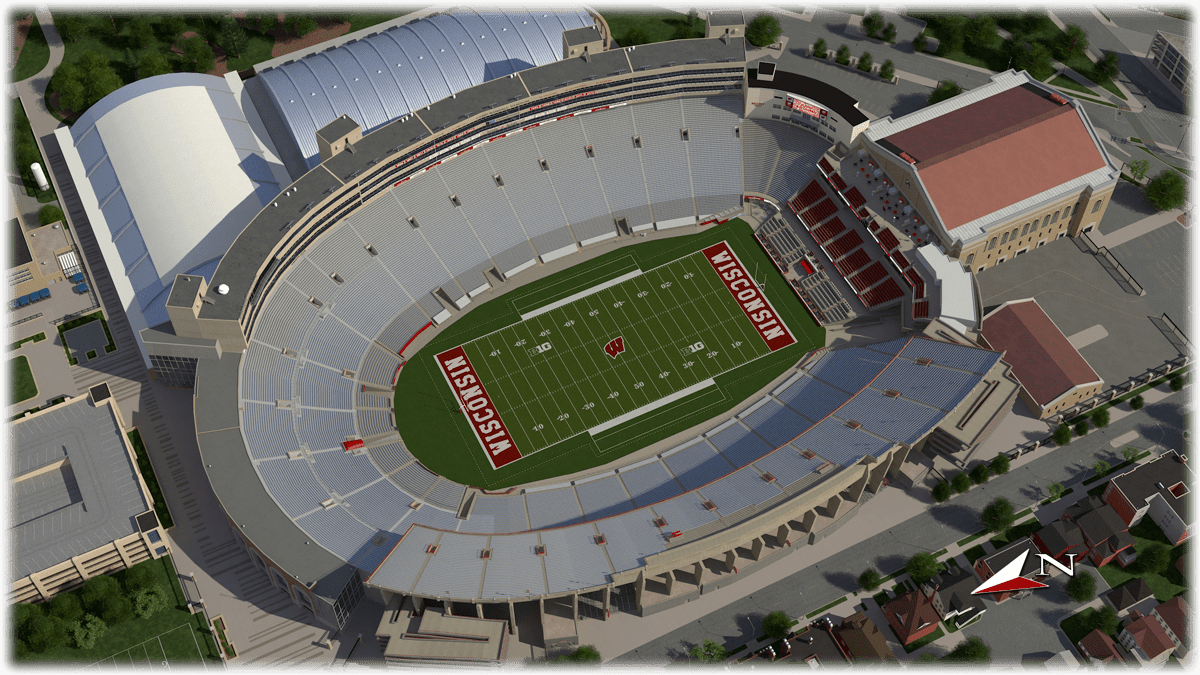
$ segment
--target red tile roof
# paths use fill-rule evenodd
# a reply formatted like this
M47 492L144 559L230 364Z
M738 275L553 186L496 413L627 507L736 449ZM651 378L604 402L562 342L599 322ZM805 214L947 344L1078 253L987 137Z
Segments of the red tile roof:
M1075 386L1097 382L1101 379L1034 300L1007 303L984 318L982 332L985 339L992 349L1006 352L1004 360L1012 366L1013 372L1029 394L1041 405L1046 405Z
M1158 615L1178 638L1186 643L1189 636L1190 620L1188 606L1180 596L1176 596L1160 604L1154 609L1154 613Z
M1078 642L1082 651L1089 657L1106 663L1114 659L1123 663L1123 658L1110 637L1099 629L1095 629Z
M1172 642L1161 625L1151 617L1142 616L1129 624L1124 630L1132 636L1135 642L1139 646L1149 659L1153 659L1174 646Z
M935 625L941 620L930 598L920 591L911 591L892 600L886 605L894 614L901 623L898 632L901 638L910 640L921 630L931 624Z
M950 230L1101 168L1105 162L1077 112L1071 106L1061 106L1023 87L1016 87L887 137L888 141L917 159L916 168L946 228Z

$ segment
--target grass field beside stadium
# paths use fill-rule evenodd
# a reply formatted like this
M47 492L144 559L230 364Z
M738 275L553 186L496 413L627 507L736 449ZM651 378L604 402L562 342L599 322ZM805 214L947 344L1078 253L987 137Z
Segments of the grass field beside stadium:
M604 464L727 410L774 378L808 351L824 344L824 329L817 326L757 244L747 223L735 220L686 237L669 238L623 248L490 300L455 322L411 358L398 377L396 398L397 426L412 454L432 471L472 486L496 489L557 476ZM453 352L466 356L522 457L495 470L463 411L449 373L444 373L436 356ZM754 280L765 283L763 293L797 343L772 351L701 251L724 240ZM604 346L621 336L624 350L612 356ZM656 402L661 406L627 420L616 419Z

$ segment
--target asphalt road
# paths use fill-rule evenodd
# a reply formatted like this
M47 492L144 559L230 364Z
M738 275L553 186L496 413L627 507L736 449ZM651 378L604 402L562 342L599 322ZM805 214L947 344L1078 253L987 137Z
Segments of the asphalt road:
M1166 448L1181 448L1183 423L1182 397L1174 397L1130 415L1061 448L1040 451L1044 456L992 480L864 541L663 636L615 658L613 663L647 663L682 657L691 646L709 638L731 649L757 637L763 616L777 608L799 617L856 589L856 576L869 565L888 575L902 567L909 557L921 551L934 552L980 529L979 513L986 504L998 497L1006 497L1020 509L1046 496L1045 488L1052 480L1067 484L1087 473L1098 458L1115 465L1123 461L1120 448L1112 448L1110 440L1134 430L1140 437L1130 443L1144 448L1157 443ZM1027 652L1022 644L992 641L994 659L1020 659ZM985 615L983 622L989 622L992 617ZM855 527L853 519L846 527Z

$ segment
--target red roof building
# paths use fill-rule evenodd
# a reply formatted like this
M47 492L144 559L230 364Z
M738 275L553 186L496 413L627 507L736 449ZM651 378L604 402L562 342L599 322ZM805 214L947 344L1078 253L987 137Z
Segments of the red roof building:
M986 347L1005 352L1004 361L1012 367L1012 373L1021 384L1021 398L1042 418L1049 417L1097 394L1103 386L1103 381L1034 299L1008 301L983 317L980 342Z
M1115 660L1124 664L1124 659L1113 640L1099 629L1095 629L1076 644L1083 656L1099 663L1106 663Z
M1163 628L1168 637L1176 647L1174 653L1178 659L1187 656L1190 639L1190 618L1188 606L1181 596L1176 596L1156 606L1150 614Z
M1130 527L1138 524L1144 516L1148 515L1170 541L1177 545L1187 538L1189 525L1187 505L1188 485L1192 481L1185 458L1171 450L1110 480L1102 494L1103 501L1113 507L1120 518Z
M1165 662L1174 649L1174 645L1162 625L1152 617L1145 616L1134 609L1130 614L1126 624L1118 634L1118 642L1135 656L1140 662L1153 664Z
M937 629L940 617L932 601L932 593L928 595L919 589L900 596L885 604L883 608L885 616L902 644L908 645L932 633Z

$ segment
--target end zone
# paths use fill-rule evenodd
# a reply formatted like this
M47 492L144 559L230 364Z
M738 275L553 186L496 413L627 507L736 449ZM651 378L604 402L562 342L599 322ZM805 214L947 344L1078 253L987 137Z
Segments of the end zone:
M522 457L493 403L479 379L462 346L458 346L438 354L435 358L447 383L459 401L460 407L493 468L497 469Z
M729 291L769 348L773 352L796 343L796 339L784 323L782 319L726 242L723 241L703 249L703 253Z

